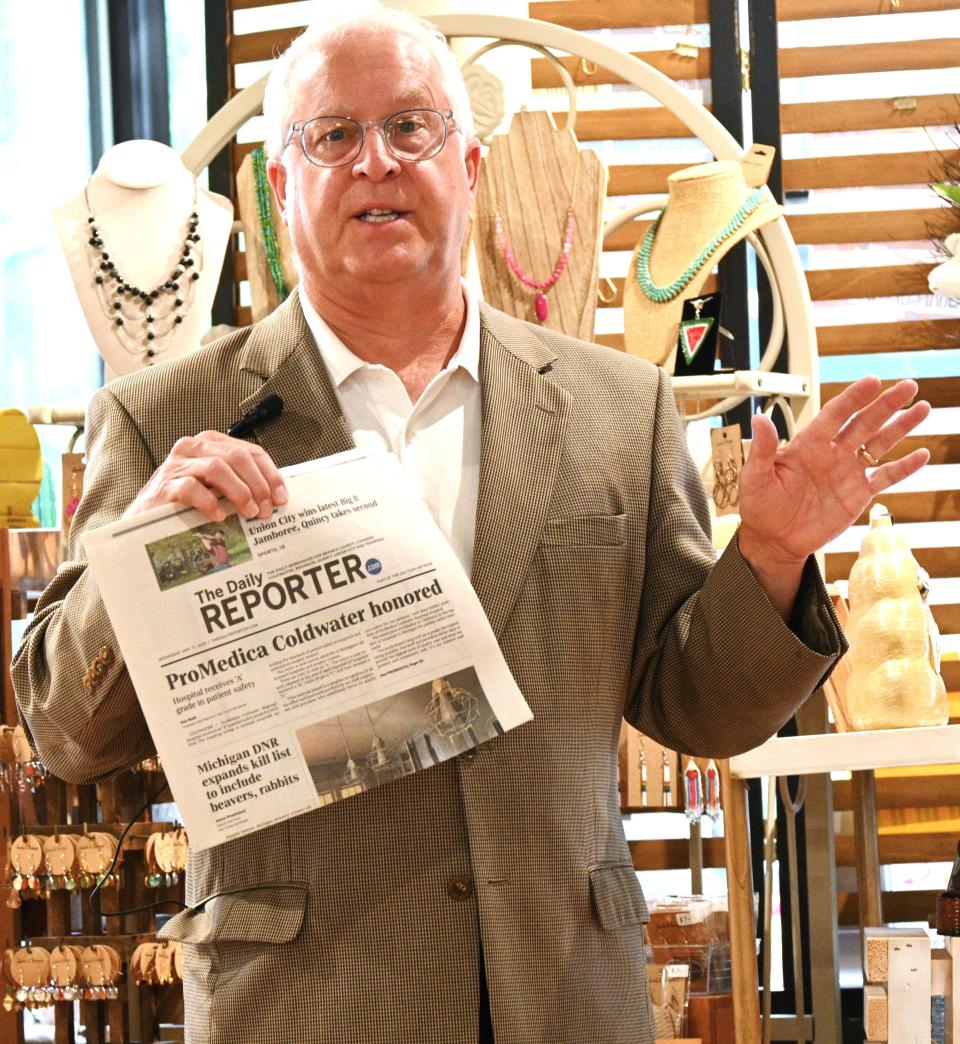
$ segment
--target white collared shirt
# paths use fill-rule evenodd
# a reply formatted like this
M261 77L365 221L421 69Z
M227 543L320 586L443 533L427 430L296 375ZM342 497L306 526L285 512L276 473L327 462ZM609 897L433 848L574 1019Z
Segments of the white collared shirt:
M305 318L334 386L347 427L359 449L391 450L414 480L426 504L469 575L473 556L480 461L481 401L479 378L480 325L478 299L465 282L466 320L459 347L444 369L431 380L415 405L411 401L398 374L384 365L367 363L348 349L301 292L300 298Z

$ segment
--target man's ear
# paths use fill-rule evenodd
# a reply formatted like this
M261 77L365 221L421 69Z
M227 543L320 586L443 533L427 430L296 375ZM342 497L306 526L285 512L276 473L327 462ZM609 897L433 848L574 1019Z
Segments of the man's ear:
M267 177L273 191L281 218L285 221L286 193L286 184L287 174L282 162L271 158L267 163Z
M469 187L471 194L475 197L478 185L481 156L481 146L479 141L475 136L466 145L464 160L466 169Z

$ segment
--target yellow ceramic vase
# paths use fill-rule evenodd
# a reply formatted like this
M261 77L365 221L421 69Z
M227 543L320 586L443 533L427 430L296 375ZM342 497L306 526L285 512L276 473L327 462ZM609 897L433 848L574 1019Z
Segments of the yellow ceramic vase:
M904 538L894 530L890 514L878 504L870 512L870 526L849 579L850 622L848 627L850 672L847 684L846 711L853 727L858 730L945 725L948 720L946 689L938 672L935 635L932 619L922 597L919 568Z

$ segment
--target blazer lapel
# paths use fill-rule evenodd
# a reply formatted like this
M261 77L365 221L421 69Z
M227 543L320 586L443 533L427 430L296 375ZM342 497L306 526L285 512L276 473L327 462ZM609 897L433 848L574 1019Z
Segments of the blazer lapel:
M352 437L346 426L335 391L300 307L298 294L295 290L285 303L258 326L251 335L242 360L242 368L265 379L263 384L238 405L244 414L270 394L279 394L284 404L281 416L256 431L255 439L280 467L337 453L355 447Z
M527 327L481 305L480 369L482 402L481 460L472 582L495 634L499 635L509 617L541 537L555 483L572 396L539 370L547 368L555 356Z

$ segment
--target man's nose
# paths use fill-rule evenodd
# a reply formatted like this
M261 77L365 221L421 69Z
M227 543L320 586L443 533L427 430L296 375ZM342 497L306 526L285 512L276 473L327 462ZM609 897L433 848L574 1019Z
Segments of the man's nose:
M360 152L353 163L353 172L355 176L363 175L377 180L400 171L400 162L389 148L382 127L376 126L366 129Z

